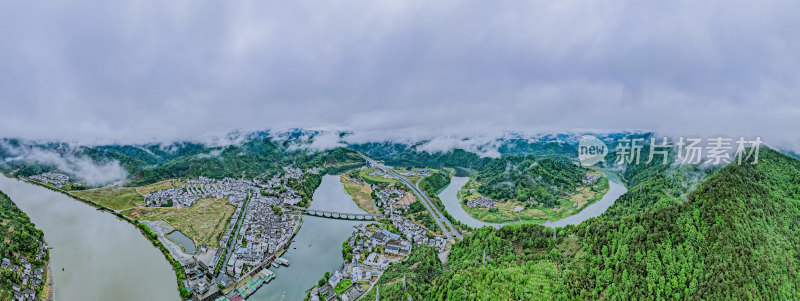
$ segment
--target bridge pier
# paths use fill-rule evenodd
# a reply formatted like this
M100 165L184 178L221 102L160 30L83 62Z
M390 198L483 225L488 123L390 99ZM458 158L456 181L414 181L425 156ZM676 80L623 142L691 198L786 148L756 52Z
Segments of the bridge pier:
M327 211L317 210L311 210L305 209L304 212L305 214L310 215L329 218L345 219L352 220L375 220L379 217L387 216L382 214L369 214L347 213L331 212Z

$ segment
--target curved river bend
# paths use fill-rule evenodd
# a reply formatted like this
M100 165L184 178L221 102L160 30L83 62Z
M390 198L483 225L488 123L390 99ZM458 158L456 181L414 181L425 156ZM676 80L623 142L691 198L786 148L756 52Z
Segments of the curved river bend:
M590 218L599 216L603 213L622 195L628 191L617 174L602 169L601 171L609 180L609 189L601 199L594 203L586 207L578 213L559 220L549 221L541 224L552 228L563 227L567 225L576 225ZM463 208L457 197L458 191L465 185L469 178L465 177L453 177L450 184L439 195L447 210L455 219L474 228L478 228L488 226L499 228L508 223L489 223L478 220L469 215Z
M134 227L110 214L102 213L89 206L60 193L0 175L0 189L8 195L31 219L44 233L45 239L52 249L50 254L54 285L54 300L179 300L175 275L170 265L161 252Z

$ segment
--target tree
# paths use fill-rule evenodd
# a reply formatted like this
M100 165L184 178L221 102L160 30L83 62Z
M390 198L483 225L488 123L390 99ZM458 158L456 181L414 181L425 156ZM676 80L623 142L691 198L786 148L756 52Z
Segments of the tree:
M180 287L180 293L183 298L189 298L191 295L190 291L188 290L184 287Z

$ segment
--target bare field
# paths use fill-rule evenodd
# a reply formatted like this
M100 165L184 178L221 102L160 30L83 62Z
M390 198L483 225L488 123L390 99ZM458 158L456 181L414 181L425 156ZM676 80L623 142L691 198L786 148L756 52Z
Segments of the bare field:
M348 194L351 195L360 208L370 213L376 213L379 211L375 207L371 196L372 190L369 185L361 181L355 181L346 175L342 175L341 180L344 185L344 187Z
M148 194L152 192L165 189L176 188L181 187L182 182L176 179L165 180L160 182L140 187L135 187L137 192L143 195Z
M230 218L235 210L235 207L226 200L209 198L199 200L193 206L179 209L175 208L145 207L135 208L121 212L127 216L135 219L146 220L162 220L168 223L192 239L198 247L203 244L213 247L218 247L218 236L224 232Z

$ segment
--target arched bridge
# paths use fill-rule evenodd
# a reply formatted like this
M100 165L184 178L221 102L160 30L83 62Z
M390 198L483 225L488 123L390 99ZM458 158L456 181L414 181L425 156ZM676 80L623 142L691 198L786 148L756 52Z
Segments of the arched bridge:
M295 207L296 209L301 210L304 214L322 217L339 219L356 220L374 220L379 217L384 217L387 215L381 214L357 213L346 213L330 211L318 210L302 208Z

